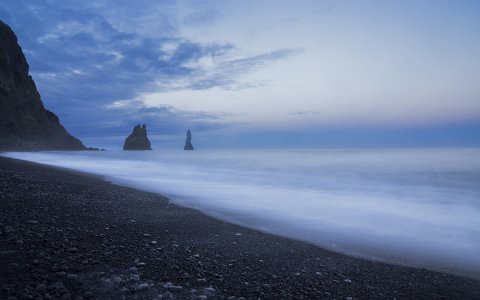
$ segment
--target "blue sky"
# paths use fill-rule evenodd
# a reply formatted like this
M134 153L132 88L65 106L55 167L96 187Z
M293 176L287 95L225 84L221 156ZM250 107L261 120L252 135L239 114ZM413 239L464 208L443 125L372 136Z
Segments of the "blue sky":
M325 146L436 146L476 146L480 145L480 75L480 5L478 1L265 1L207 1L101 0L97 1L3 0L0 4L0 18L13 28L24 51L46 107L57 113L68 130L89 145L113 148L120 146L135 123L147 123L154 148L171 147L182 144L186 128L192 128L195 143L201 147L218 146L304 147Z

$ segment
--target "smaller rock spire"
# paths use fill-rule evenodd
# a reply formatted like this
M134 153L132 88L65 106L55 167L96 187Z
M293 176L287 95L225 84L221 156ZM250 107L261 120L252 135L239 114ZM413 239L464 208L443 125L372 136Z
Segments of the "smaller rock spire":
M191 131L188 129L186 133L186 142L184 148L184 150L194 150L194 148L191 142L191 136L192 138Z

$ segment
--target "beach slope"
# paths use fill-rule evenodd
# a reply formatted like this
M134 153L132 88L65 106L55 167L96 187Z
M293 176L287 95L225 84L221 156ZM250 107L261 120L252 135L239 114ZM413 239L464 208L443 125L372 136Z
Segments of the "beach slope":
M426 270L396 266L355 258L331 252L309 244L263 233L217 220L194 210L173 205L165 198L159 195L111 184L98 177L32 163L0 157L0 298L16 297L20 299L130 299L235 299L241 298L282 299L423 299L480 299L480 281Z

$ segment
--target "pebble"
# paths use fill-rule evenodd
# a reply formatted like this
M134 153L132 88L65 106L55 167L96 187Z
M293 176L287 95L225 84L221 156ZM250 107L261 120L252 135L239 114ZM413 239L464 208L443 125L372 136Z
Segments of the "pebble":
M61 277L64 277L66 274L66 272L62 271L61 272L57 272L56 271L55 276Z
M138 285L136 289L138 291L140 291L145 290L149 288L149 285L147 283L143 283L139 285Z
M171 286L167 289L169 289L169 291L176 292L181 292L183 291L183 287L181 286Z
M55 289L58 291L66 290L65 287L62 282L57 282L55 285Z
M72 248L68 248L67 251L71 253L75 253L78 252L78 249L74 247L70 247Z
M133 274L130 276L130 280L135 281L139 281L140 278L139 275Z
M94 295L91 291L87 291L82 295L86 298L90 298L94 297Z
M216 292L216 290L215 289L211 287L206 287L208 288L204 288L204 291L209 293L213 293L212 294Z
M116 276L115 275L111 277L111 281L116 284L117 284L121 283L122 279L120 278L122 277Z
M17 253L14 251L0 251L0 256L7 256L14 255Z
M168 289L170 291L175 292L179 292L183 291L183 287L182 286L178 286L174 285L170 282L166 282L168 283L164 284L164 288Z
M38 284L35 288L36 291L41 292L46 290L46 285L42 283Z

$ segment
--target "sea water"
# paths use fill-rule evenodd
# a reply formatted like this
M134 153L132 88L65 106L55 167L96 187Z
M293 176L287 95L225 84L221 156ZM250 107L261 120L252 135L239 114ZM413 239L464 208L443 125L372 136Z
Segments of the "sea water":
M3 155L11 157L103 175L110 182L166 195L175 203L200 210L205 213L224 220L272 233L312 243L331 250L369 259L425 268L480 278L480 149L408 149L354 150L350 149L290 150L276 150L138 151L8 153Z

